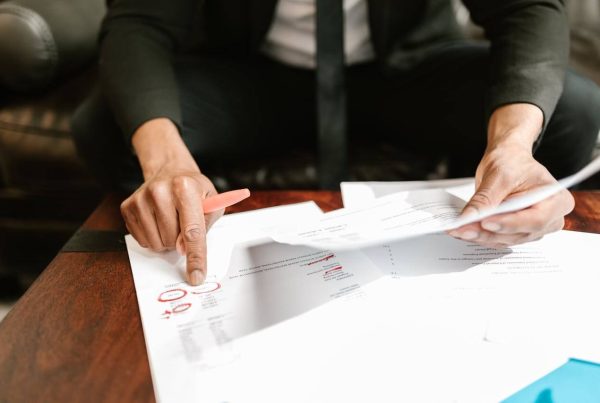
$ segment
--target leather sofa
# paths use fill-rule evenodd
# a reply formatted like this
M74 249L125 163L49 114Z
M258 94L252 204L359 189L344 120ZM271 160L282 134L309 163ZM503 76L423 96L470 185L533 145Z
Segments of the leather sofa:
M103 0L83 1L55 0L0 1L0 283L8 274L17 273L26 281L37 274L71 235L98 202L100 191L77 157L69 130L71 114L87 93L94 80L93 63L96 52L96 35L106 8Z
M0 273L37 273L61 246L98 202L101 191L77 157L70 135L70 116L94 84L96 75L94 70L98 29L106 8L105 0L0 0ZM221 188L250 185L255 188L306 188L316 185L316 172L313 161L301 152L278 161L252 162L236 167L234 171L220 172L215 182ZM572 66L600 83L600 0L575 0L570 2L572 25ZM389 160L398 160L398 152L383 144L360 154L353 169L355 179L416 179L440 177L444 175L443 164L406 155L390 167ZM479 39L482 33L470 24L466 11L456 2L457 16L468 35Z

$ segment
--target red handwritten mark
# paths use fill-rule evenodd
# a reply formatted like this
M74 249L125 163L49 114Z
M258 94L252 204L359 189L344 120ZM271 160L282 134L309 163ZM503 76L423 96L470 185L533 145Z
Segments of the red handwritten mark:
M162 319L168 319L172 316L171 315L180 313L185 311L191 308L192 304L190 303L184 303L176 306L171 310L173 311L165 310L162 315Z
M331 272L339 270L343 269L342 268L342 266L339 266L335 267L324 272L325 275L330 273Z
M179 305L178 305L173 308L172 312L175 314L183 312L189 309L192 305L191 303L184 303Z
M221 284L217 282L207 282L202 285L198 287L196 287L197 289L193 291L191 291L191 294L196 294L196 295L208 293L213 292L221 288Z
M315 261L309 263L306 265L312 265L321 262L325 262L330 259L334 258L335 256L336 255L332 254L325 257Z
M160 302L169 302L178 300L186 296L188 292L182 289L173 289L171 290L165 291L160 294L158 298L159 303Z

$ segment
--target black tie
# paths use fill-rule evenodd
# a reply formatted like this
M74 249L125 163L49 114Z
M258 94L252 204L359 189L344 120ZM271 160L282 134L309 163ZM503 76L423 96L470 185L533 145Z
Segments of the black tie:
M319 182L322 189L337 189L340 181L346 177L347 171L346 109L344 42L344 23L343 0L316 0L317 88L317 110L319 158Z

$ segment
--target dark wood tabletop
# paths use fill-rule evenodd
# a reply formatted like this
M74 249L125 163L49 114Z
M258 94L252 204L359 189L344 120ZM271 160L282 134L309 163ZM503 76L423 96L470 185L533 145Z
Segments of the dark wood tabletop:
M136 296L127 254L123 240L124 228L119 212L120 196L110 195L103 201L78 232L65 246L0 324L0 402L154 402L154 395ZM316 191L255 191L251 198L229 209L228 213L278 205L313 200L325 211L341 208L340 192ZM600 233L600 192L574 192L577 207L567 218L566 229ZM31 253L36 253L34 244Z

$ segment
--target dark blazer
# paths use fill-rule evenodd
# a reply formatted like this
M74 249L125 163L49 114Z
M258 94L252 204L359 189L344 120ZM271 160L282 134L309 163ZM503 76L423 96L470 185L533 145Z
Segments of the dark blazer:
M172 61L176 54L190 52L205 52L250 57L256 54L270 26L277 0L114 0L104 21L100 36L101 46L100 71L103 90L125 135L130 136L145 121L158 117L168 117L181 127L181 115ZM564 0L464 0L474 21L483 27L491 43L491 56L487 112L505 104L519 102L531 103L540 107L548 121L561 94L568 54L568 27ZM449 0L368 0L369 20L371 37L378 61L386 74L401 74L416 67L423 56L432 48L461 38Z

